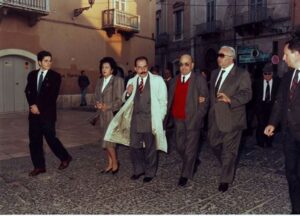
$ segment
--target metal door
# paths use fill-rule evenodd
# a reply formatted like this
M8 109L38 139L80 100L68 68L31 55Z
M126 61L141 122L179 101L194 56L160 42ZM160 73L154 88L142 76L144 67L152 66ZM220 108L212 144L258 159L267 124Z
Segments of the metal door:
M0 59L0 112L15 112L24 111L28 110L28 107L24 91L26 83L26 79L28 74L34 67L34 63L26 58L18 56L6 56L1 58Z

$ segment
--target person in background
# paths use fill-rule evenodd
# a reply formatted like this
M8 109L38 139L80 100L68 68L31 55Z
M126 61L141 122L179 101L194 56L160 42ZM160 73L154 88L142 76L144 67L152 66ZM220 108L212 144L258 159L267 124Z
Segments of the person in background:
M86 98L87 89L90 83L89 79L86 75L84 69L83 71L82 69L81 74L78 78L78 84L80 88L81 98L80 106L85 106L87 105Z
M60 170L67 168L72 159L71 156L60 141L56 136L56 132L55 125L57 117L56 102L59 93L61 82L61 75L53 70L51 69L52 63L52 54L47 51L42 51L37 54L37 58L40 69L29 72L27 79L27 84L25 90L27 101L29 105L29 146L31 159L33 163L34 170L29 173L29 176L35 176L46 172L46 167L43 146L43 138L44 136L50 148L55 155L55 156L59 158L61 162L58 168Z
M95 97L96 103L95 107L98 109L99 113L100 141L102 144L103 150L104 148L106 153L107 159L107 164L105 168L100 173L109 173L116 174L119 169L119 164L117 158L116 147L116 143L106 141L103 139L106 132L107 128L113 117L115 112L116 112L121 108L122 104L122 96L124 89L124 82L122 78L118 76L113 75L114 70L118 67L115 61L112 57L105 57L101 59L99 68L103 74L102 78L98 80L95 90Z
M275 99L280 82L279 78L273 76L273 69L271 63L267 63L263 69L263 73L262 78L254 82L253 89L253 98L255 114L257 118L256 141L256 145L263 147L271 147L272 143L273 137L269 137L264 134L264 130L268 123L270 118L271 112Z

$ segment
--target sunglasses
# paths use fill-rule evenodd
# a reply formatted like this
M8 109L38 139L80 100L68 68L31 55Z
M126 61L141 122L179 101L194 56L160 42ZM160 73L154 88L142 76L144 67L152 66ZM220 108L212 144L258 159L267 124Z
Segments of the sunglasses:
M223 58L226 56L228 57L232 57L233 56L227 55L226 55L223 53L218 53L218 57Z
M263 75L272 75L272 72L263 72Z
M179 65L180 67L185 66L187 67L191 65L190 64L186 62L185 63L181 63L180 61Z

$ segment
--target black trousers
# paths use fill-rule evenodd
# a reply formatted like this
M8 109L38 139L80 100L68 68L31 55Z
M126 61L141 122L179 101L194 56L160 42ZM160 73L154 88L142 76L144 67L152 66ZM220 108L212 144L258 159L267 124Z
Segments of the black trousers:
M286 176L288 183L289 188L289 192L292 208L293 213L295 213L300 214L300 140L296 140L294 136L289 129L287 129L283 132L284 134L284 146L285 162Z
M256 111L257 121L257 127L256 134L257 144L263 146L272 146L273 136L269 137L264 134L264 130L267 125L268 125L270 116L272 109L272 105L271 103L261 102L262 103L256 105L259 107L259 108L257 112Z
M30 142L29 144L31 159L35 168L44 168L46 167L45 162L45 160L43 148L43 138L44 136L50 148L55 155L62 161L67 160L70 156L69 154L60 141L56 136L55 126L55 122L53 121L43 121L38 117L29 120L29 138Z

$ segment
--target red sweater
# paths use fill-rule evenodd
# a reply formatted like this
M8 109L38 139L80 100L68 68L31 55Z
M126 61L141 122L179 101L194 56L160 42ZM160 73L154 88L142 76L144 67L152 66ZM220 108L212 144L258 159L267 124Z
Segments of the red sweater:
M173 101L172 110L172 114L175 119L184 120L185 118L185 108L187 95L188 91L189 81L190 79L186 80L188 81L184 83L181 82L180 75L179 78L177 80L175 92Z

